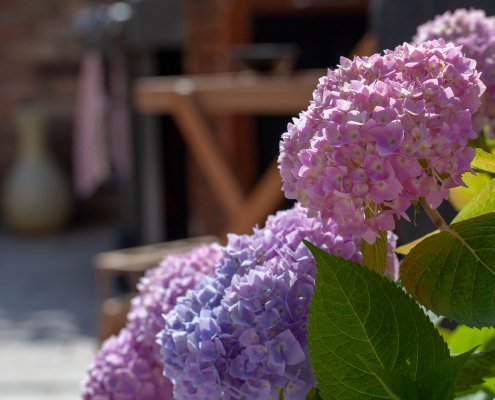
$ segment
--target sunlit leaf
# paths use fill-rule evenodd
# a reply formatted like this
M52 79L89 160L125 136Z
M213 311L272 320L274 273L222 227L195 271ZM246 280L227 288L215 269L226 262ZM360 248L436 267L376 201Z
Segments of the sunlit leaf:
M471 164L472 168L482 171L491 173L495 173L495 157L494 155L483 150L477 147L475 156Z
M388 249L387 234L384 232L380 232L379 236L372 245L368 244L364 239L362 242L361 247L363 258L363 264L381 275L385 273L387 259Z
M491 182L491 177L487 174L480 172L475 175L468 173L463 174L462 178L467 187L460 186L450 189L449 194L449 200L456 210L459 211L487 185Z
M397 254L406 255L417 245L425 239L429 237L438 233L440 232L437 230L422 236L422 237L415 240L404 245L397 247L395 251Z
M462 353L474 347L479 346L477 351L482 351L495 345L495 328L486 327L481 329L473 328L463 325L456 328L452 333L445 337L446 341L451 353L457 354Z
M475 392L481 389L489 393L495 394L495 347L495 328L484 328L480 329L468 327L463 325L457 327L454 331L444 336L451 353L461 353L476 346L480 346L477 349L478 353L473 354L461 371L458 379L456 383L456 393Z
M472 218L482 215L490 213L495 212L495 180L493 180L488 184L483 187L477 195L466 204L453 220L452 223L456 223Z

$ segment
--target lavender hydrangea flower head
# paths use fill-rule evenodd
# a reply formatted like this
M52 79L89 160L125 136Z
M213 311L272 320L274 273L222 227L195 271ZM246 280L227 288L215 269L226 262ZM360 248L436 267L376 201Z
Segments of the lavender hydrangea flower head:
M222 251L218 244L200 247L188 253L171 255L167 257L155 268L148 271L138 285L139 294L132 300L127 325L118 336L113 336L105 341L89 368L87 376L82 385L82 394L84 399L99 400L97 399L169 400L173 399L171 382L163 376L163 366L160 354L160 347L156 342L156 334L163 328L164 322L162 315L175 307L177 297L181 296L196 285L204 275L213 273L214 267L221 256Z
M179 299L175 308L166 317L165 327L159 336L161 341L165 375L174 382L174 393L177 399L259 399L278 399L281 387L286 400L302 400L315 383L307 351L306 326L309 303L314 289L316 268L314 259L302 241L305 237L316 245L345 258L360 261L359 243L355 239L339 235L337 225L331 220L324 222L317 218L309 218L303 208L297 205L292 209L269 217L264 228L254 230L253 235L230 235L224 254L217 266L215 276L206 278L183 298ZM395 275L398 260L392 255L396 238L390 234L388 271Z
M339 67L320 79L309 108L290 124L280 143L279 163L286 197L299 200L311 216L319 214L324 219L330 218L340 225L343 234L364 238L369 244L374 242L378 231L389 231L395 227L394 216L407 218L405 212L411 202L424 197L430 207L435 208L448 196L448 188L462 184L461 175L469 170L475 151L467 145L468 140L476 137L470 116L480 107L480 96L484 89L473 60L463 56L459 47L439 39L413 46L406 43L385 54L351 60L342 57Z
M453 12L449 11L419 26L412 42L419 43L434 39L442 38L446 41L452 42L457 46L462 46L462 51L466 56L475 60L477 64L477 70L481 72L481 78L487 89L484 94L482 104L478 112L474 116L475 131L481 132L485 129L491 138L495 138L494 132L495 126L495 17L487 17L484 11L473 9L469 10L459 9Z

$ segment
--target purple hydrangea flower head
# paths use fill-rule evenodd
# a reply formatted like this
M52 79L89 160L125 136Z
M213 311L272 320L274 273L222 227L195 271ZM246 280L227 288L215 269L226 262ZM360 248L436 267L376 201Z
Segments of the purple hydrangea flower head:
M315 383L308 355L306 323L309 304L314 289L316 268L315 261L302 241L306 238L316 245L345 258L360 261L359 243L356 239L338 234L338 226L334 221L307 217L306 212L299 204L291 209L269 217L264 228L256 228L251 235L230 235L223 257L217 264L215 276L204 278L197 287L178 300L176 307L166 317L165 329L159 334L164 362L164 371L174 384L174 395L179 399L260 399L279 399L279 390L283 389L285 400L302 400ZM396 237L390 234L387 271L392 275L397 275L397 260L393 253Z
M171 382L162 376L162 369L156 361L157 349L153 341L140 341L130 329L124 327L117 336L113 336L106 340L90 367L84 382L82 394L83 399L99 400L122 399L131 400L136 399L145 400L173 400Z
M156 342L156 335L164 326L163 315L175 306L177 298L196 285L204 275L213 273L214 268L222 253L221 247L215 244L200 247L188 253L169 255L157 267L148 271L138 285L139 294L132 300L127 325L118 336L113 336L105 341L89 368L88 373L82 385L82 394L84 399L99 400L97 399L168 400L173 399L171 382L163 376L163 366L160 354L160 347Z
M495 16L487 17L483 10L469 9L458 9L453 12L449 11L417 27L417 33L413 39L413 43L420 43L429 40L442 38L446 41L452 42L457 46L462 46L462 51L466 56L475 60L477 64L476 69L481 72L481 80L487 87L482 99L482 105L474 117L475 131L482 132L485 128L490 136L494 139L495 119Z
M411 202L424 197L431 208L435 208L447 197L449 188L463 184L460 175L469 170L475 150L467 146L468 140L476 137L472 124L472 114L480 107L480 96L484 88L475 69L475 61L464 56L459 47L439 39L414 46L406 43L385 54L351 60L342 57L339 67L320 79L308 109L290 124L280 143L279 163L286 197L299 200L310 216L319 215L324 219L330 218L338 224L342 234L363 238L370 243L374 242L378 231L389 231L395 227L394 217L408 217L405 213Z

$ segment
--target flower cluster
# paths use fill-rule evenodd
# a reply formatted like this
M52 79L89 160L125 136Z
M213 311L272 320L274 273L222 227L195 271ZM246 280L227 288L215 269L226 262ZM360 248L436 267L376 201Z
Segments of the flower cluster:
M179 399L278 399L282 387L285 399L304 399L308 391L315 383L307 352L306 327L308 309L315 283L316 262L302 241L305 237L317 246L344 258L360 261L359 244L356 240L339 235L337 225L332 221L323 221L317 218L308 218L304 209L297 204L293 209L269 217L264 228L255 230L252 235L230 236L222 258L217 265L215 276L206 278L194 289L178 301L176 306L165 318L165 328L159 336L164 360L164 371L174 384L174 395ZM397 260L393 254L396 238L390 233L387 271L394 276L397 269Z
M114 336L105 341L90 367L82 386L82 394L84 399L168 400L173 398L171 382L163 376L163 366L160 354L160 348L156 341L156 335L164 326L163 315L175 306L177 298L196 285L204 275L212 274L215 266L222 253L221 247L215 245L200 247L188 253L171 255L165 258L158 267L148 271L138 285L139 294L132 301L127 325L118 336Z
M487 89L483 97L482 105L473 118L476 131L481 132L485 129L492 139L494 138L495 120L495 17L487 17L483 10L474 10L458 9L453 13L449 11L418 27L413 42L418 43L434 39L442 38L446 41L452 42L457 46L462 46L462 51L466 56L475 60L477 64L476 69L481 72L481 78Z
M82 398L88 400L100 400L122 399L131 400L136 399L145 400L173 400L171 382L162 375L162 368L157 359L157 349L155 343L151 340L140 341L138 337L128 328L123 328L117 336L113 336L106 340L94 360L83 383Z
M374 242L378 231L389 231L395 227L394 216L407 218L405 211L412 202L424 197L431 208L436 208L448 194L448 188L462 184L461 175L469 169L475 151L467 145L468 140L476 137L471 118L480 105L480 96L484 89L473 60L463 56L459 47L439 39L413 46L406 43L385 54L351 60L342 57L340 67L320 79L309 108L290 124L280 143L279 163L286 197L299 200L311 216L319 214L324 219L331 218L338 224L343 234L364 238L369 244Z

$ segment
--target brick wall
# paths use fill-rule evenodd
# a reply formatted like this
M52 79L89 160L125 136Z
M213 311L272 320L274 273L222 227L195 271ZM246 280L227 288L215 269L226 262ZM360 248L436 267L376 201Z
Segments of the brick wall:
M232 46L239 43L248 43L251 38L250 2L246 0L185 0L185 6L186 46L185 67L189 72L202 73L224 72L232 69L230 51Z
M20 105L30 102L39 102L46 106L50 112L51 137L54 149L63 165L68 168L70 164L70 140L72 124L72 109L74 101L77 73L77 63L81 53L81 46L72 27L72 20L78 9L87 4L86 0L0 0L0 187L2 186L9 167L12 163L16 149L15 130L12 119L15 111Z
M231 49L237 44L251 42L250 0L185 0L185 39L184 64L186 73L220 73L232 70ZM243 189L248 190L253 184L254 172L253 168L254 158L252 120L245 117L229 117L211 118L217 138L234 173L237 177ZM211 233L221 233L227 222L226 218L217 199L212 194L210 187L205 184L205 179L197 169L193 163L188 170L189 186L189 235L196 235ZM196 202L198 198L205 199L200 203Z

